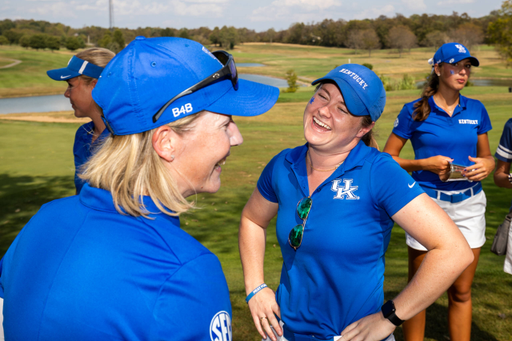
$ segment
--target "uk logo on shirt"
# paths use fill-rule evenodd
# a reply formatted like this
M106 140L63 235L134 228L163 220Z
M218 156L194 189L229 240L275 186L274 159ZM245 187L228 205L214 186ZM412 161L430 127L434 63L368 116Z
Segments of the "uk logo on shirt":
M331 188L332 191L337 193L336 194L333 199L337 199L344 200L344 199L351 200L358 200L361 198L353 193L357 190L358 190L358 186L352 186L353 180L354 179L345 179L341 180L337 179L338 180L333 180ZM343 186L340 186L341 182L343 182Z
M232 334L231 319L229 314L225 311L219 311L213 318L210 325L210 333L211 341L232 341Z

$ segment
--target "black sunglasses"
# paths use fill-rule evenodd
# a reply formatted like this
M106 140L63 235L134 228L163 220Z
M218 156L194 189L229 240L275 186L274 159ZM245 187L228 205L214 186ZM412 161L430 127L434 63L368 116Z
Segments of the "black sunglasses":
M312 199L309 197L305 197L298 202L297 207L297 213L299 217L303 220L302 224L297 225L290 231L288 241L289 245L296 251L301 245L303 238L304 231L306 222L310 211L312 206Z
M212 84L213 83L228 76L230 77L234 90L238 90L238 75L235 62L233 56L225 51L220 50L212 52L212 53L224 66L218 71L206 78L192 86L183 91L171 99L164 105L163 105L153 117L153 123L156 123L166 109L176 100L184 96L192 93Z

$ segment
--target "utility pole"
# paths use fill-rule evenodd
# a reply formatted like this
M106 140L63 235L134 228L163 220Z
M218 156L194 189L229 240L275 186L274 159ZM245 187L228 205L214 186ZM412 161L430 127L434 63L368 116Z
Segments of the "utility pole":
M113 0L109 0L109 25L110 31L113 31L114 27L114 15Z

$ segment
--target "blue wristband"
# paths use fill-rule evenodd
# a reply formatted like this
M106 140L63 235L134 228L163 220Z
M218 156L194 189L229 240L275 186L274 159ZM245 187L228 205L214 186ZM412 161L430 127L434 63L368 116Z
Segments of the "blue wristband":
M246 298L246 302L248 303L251 298L256 294L263 289L267 287L268 286L264 283L254 289Z

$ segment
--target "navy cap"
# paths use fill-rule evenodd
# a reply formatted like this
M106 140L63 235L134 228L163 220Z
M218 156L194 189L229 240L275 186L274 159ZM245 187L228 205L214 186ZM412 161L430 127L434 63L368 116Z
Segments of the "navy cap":
M470 55L469 50L463 45L459 43L453 42L451 43L447 43L442 45L435 53L432 61L432 65L443 63L456 63L464 59L469 59L472 66L479 66L479 62L478 59Z
M73 56L69 61L67 67L58 69L50 70L47 71L47 75L54 80L60 81L64 81L70 79L83 75L98 79L103 71L103 68L94 64L90 63L75 56Z
M172 37L164 37L152 38L138 37L110 61L92 92L93 99L103 110L104 120L115 135L126 135L144 132L204 110L227 115L242 116L253 116L262 114L270 109L275 103L279 95L279 88L244 80L238 80L238 90L235 90L230 79L222 79L203 88L175 100L163 113L157 122L153 122L153 117L160 108L176 95L220 70L224 66L210 51L198 43L187 39Z
M352 115L359 116L364 116L369 115L374 123L379 118L384 110L386 99L386 95L383 84L379 77L371 70L364 66L357 64L344 64L332 70L325 76L314 81L313 85L327 81L335 81L342 94L347 108Z

